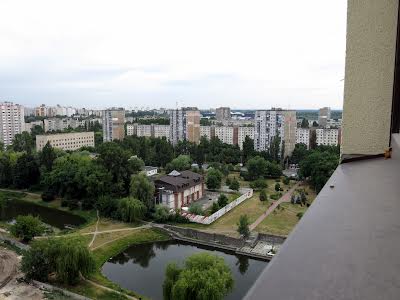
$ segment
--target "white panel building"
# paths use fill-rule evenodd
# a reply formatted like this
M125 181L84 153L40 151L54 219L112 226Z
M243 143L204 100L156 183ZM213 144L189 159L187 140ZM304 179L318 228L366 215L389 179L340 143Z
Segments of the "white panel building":
M11 145L15 135L21 133L25 130L24 113L24 107L18 104L14 104L11 102L4 102L0 104L0 142L6 146Z
M297 128L296 131L296 144L297 144L301 143L306 145L308 150L310 146L310 129L308 128Z
M339 144L339 130L337 129L333 129L319 128L317 129L316 130L316 142L318 146L321 145L333 145L335 146Z
M81 132L77 133L66 133L60 134L38 135L36 137L36 147L37 151L41 151L48 141L52 147L58 148L64 150L69 150L73 151L85 146L94 147L94 132Z
M209 140L211 139L213 135L212 134L212 126L200 126L200 136L203 137L203 136L207 138Z
M215 128L215 137L218 137L223 143L230 144L234 144L234 127L229 126L218 126L216 127Z

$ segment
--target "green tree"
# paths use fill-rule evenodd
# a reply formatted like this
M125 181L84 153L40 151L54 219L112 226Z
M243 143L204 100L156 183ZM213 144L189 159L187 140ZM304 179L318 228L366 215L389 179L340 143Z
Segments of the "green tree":
M268 165L266 160L263 158L259 156L252 157L254 158L249 159L247 163L248 177L249 180L254 180L264 176L266 174Z
M260 178L255 180L250 183L250 187L255 190L260 190L268 187L266 180L262 178Z
M250 137L246 135L245 139L243 142L243 159L245 162L254 155L254 140L250 138Z
M189 155L179 155L179 156L166 165L166 172L168 173L172 171L173 170L181 171L190 169L191 165L191 160Z
M141 201L145 204L148 209L153 208L154 204L154 196L155 188L153 182L150 181L145 174L138 174L133 176L132 177L130 187L130 194L132 197Z
M135 222L143 218L145 214L147 209L143 202L133 198L128 197L120 200L119 205L119 213L121 217L121 219L125 222Z
M162 223L168 221L170 217L170 213L168 208L162 205L156 205L155 207L155 211L153 214L153 218L158 222Z
M212 214L218 211L220 208L218 204L218 202L213 202L212 209L211 207L211 212Z
M213 169L208 170L206 178L206 184L208 189L215 190L220 188L221 187L222 175L220 171L212 168Z
M303 118L301 124L301 126L299 127L304 128L309 128L309 123L307 119L305 118Z
M316 130L311 130L310 133L310 149L313 150L317 148L317 141Z
M31 153L34 147L34 141L32 137L28 132L24 131L20 134L16 134L14 137L11 147L14 151L21 152L26 151L24 152Z
M243 235L244 237L248 237L250 233L249 224L249 220L247 215L241 215L239 219L239 221L237 225L238 226L237 230L239 234Z
M281 138L278 133L277 131L276 134L272 139L269 150L271 158L275 161L278 162L280 159L280 154L281 146L280 148L281 142Z
M17 160L15 166L13 174L13 183L15 187L20 188L27 188L33 185L38 183L40 175L39 166L35 157L31 153L24 152Z
M51 171L53 164L54 161L57 157L56 151L54 149L50 144L48 141L45 146L43 148L41 152L39 152L39 160L41 165L44 166L45 171Z
M200 204L196 203L192 204L189 208L189 212L192 214L199 215L204 215L204 212Z
M224 194L220 194L218 198L218 205L220 208L225 207L228 203L228 199L226 195Z
M306 157L309 151L308 152L307 147L305 144L299 143L300 144L296 144L294 149L290 158L290 162L294 164L297 164Z
M211 299L216 300L221 300L232 290L234 283L231 271L225 263L223 258L206 253L198 253L192 255L186 259L183 268L179 268L175 263L171 263L167 266L165 279L163 285L163 289L164 299L169 300L184 300L188 299L207 300Z
M268 177L277 178L275 177L280 177L282 174L282 169L281 165L275 162L267 162L266 165L266 170L264 176Z
M240 187L240 183L239 182L236 178L237 177L234 177L229 185L229 187L231 190L235 190L238 191Z
M80 278L80 274L86 276L93 272L95 268L95 263L91 253L85 244L81 239L73 238L63 239L65 238L50 238L52 239L37 240L32 243L31 247L22 258L21 269L25 274L28 279L34 279L47 282L49 273L55 273L58 281L65 284L76 284Z
M281 188L280 183L276 183L275 186L275 191L277 191L277 192L281 190Z
M283 179L283 183L286 185L289 185L290 183L290 179L288 177L284 177Z
M260 201L267 201L268 199L267 193L266 193L265 189L262 189L260 192L260 193L259 197Z
M28 216L19 215L21 216L17 216L16 221L13 225L11 225L10 231L12 235L23 240L23 241L27 242L31 241L34 237L40 235L44 233L45 227L38 217L35 217L31 215L26 215Z
M127 165L128 173L131 174L136 174L140 172L144 167L144 161L136 156L132 156L132 157L128 159L128 167Z

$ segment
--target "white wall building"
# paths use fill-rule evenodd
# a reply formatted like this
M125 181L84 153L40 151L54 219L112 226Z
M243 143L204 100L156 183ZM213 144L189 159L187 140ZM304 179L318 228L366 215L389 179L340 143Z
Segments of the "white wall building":
M333 129L319 128L317 129L316 130L316 142L318 146L321 145L335 145L335 146L339 144L339 130L337 129Z
M81 132L77 133L65 133L61 134L39 135L36 136L36 147L37 151L41 151L48 141L52 147L57 148L64 150L69 150L73 151L85 146L94 147L94 132Z
M255 128L253 127L238 127L238 147L239 145L240 149L243 149L243 143L245 140L246 136L254 140L254 136Z
M153 124L153 137L157 138L161 138L166 137L167 141L169 139L170 127L169 125L163 125Z
M136 126L136 135L140 137L152 137L152 125L139 124L135 124Z
M87 125L86 124L85 120L81 120L72 118L50 118L48 119L44 119L43 122L44 126L44 130L45 132L54 131L62 131L69 128L85 127Z
M205 137L209 140L213 137L212 130L213 128L210 126L200 126L200 136L203 137L203 136Z
M11 145L15 135L21 133L25 130L24 113L24 107L18 104L14 104L11 102L4 102L0 104L0 142L6 146Z
M218 137L223 143L230 144L234 144L234 127L222 126L218 126L216 127L215 128L215 137Z
M297 144L301 143L306 145L308 150L310 146L310 129L308 128L297 128L296 131L296 144Z

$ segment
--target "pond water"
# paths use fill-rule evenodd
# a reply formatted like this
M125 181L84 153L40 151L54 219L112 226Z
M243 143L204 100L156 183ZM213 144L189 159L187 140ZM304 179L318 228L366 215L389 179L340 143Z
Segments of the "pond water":
M111 259L103 265L102 273L111 280L124 288L129 289L152 299L163 299L162 290L162 284L164 280L165 269L168 263L173 262L180 264L189 256L195 253L202 252L208 252L223 257L232 272L234 280L234 290L224 299L242 299L255 281L261 272L266 267L267 262L254 259L219 250L215 250L202 246L179 241L171 240L173 241L158 242L135 245L130 247L121 253Z
M86 222L84 218L67 212L52 208L39 205L25 201L17 200L11 200L7 201L4 201L0 207L0 221L12 222L18 215L28 215L39 216L43 222L52 226L60 229L64 229L66 225L78 226Z

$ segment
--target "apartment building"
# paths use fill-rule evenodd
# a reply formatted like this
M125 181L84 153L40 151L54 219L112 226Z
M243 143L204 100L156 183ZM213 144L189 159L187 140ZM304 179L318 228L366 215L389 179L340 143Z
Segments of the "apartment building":
M161 138L165 137L168 139L169 139L170 125L163 125L153 124L153 137L157 138Z
M214 137L215 137L215 127L213 126L200 126L200 136L203 137L203 136L207 138L209 140Z
M5 146L11 145L15 135L22 133L25 129L24 130L25 125L24 120L24 107L18 104L14 104L11 102L2 102L0 105L0 142Z
M308 128L297 128L296 131L296 144L297 144L301 143L306 145L308 150L310 146L310 129Z
M240 149L243 149L243 143L245 140L246 136L254 140L254 136L255 128L246 126L247 127L239 127L237 128L238 132L238 139L237 143Z
M220 107L216 109L216 119L217 121L230 120L231 118L231 111L229 107Z
M319 111L318 122L319 126L324 127L326 127L328 122L331 118L331 108L329 107L322 107L324 108L320 108Z
M139 124L135 124L136 126L136 135L140 137L152 137L152 125Z
M169 110L170 124L170 129L169 138L172 144L175 145L181 140L187 140L191 142L198 143L200 139L200 112L197 108L190 107L184 108L172 110Z
M256 111L254 123L255 127L254 138L254 147L256 151L265 151L269 150L270 144L277 135L281 138L280 145L281 149L284 141L284 156L290 156L294 148L296 141L296 112L291 110L273 109L269 110L260 110Z
M62 131L66 129L71 128L85 127L87 125L86 124L85 120L81 120L72 118L51 118L47 119L44 119L43 122L44 126L44 130L45 132L56 131Z
M216 126L215 129L215 137L218 137L223 143L230 144L237 144L237 139L238 138L234 139L235 134L234 133L235 130L233 129L236 129L236 138L237 136L237 128L236 128L229 126ZM236 143L235 141L236 139Z
M61 134L39 135L36 136L36 147L37 151L41 151L48 141L52 147L64 150L71 150L69 151L77 150L82 147L86 146L90 147L94 147L94 132L81 132L77 133L65 133Z
M316 141L317 145L333 145L335 146L339 144L339 131L338 129L318 128L314 130L316 130Z
M125 110L122 108L110 108L102 112L103 126L103 139L106 143L108 141L119 140L123 140L125 136L125 127L124 129L125 121Z
M36 127L34 126L39 126L43 128L44 130L44 125L43 121L32 121L34 122L25 123L24 127L24 131L28 131L26 132L31 133L32 128Z

